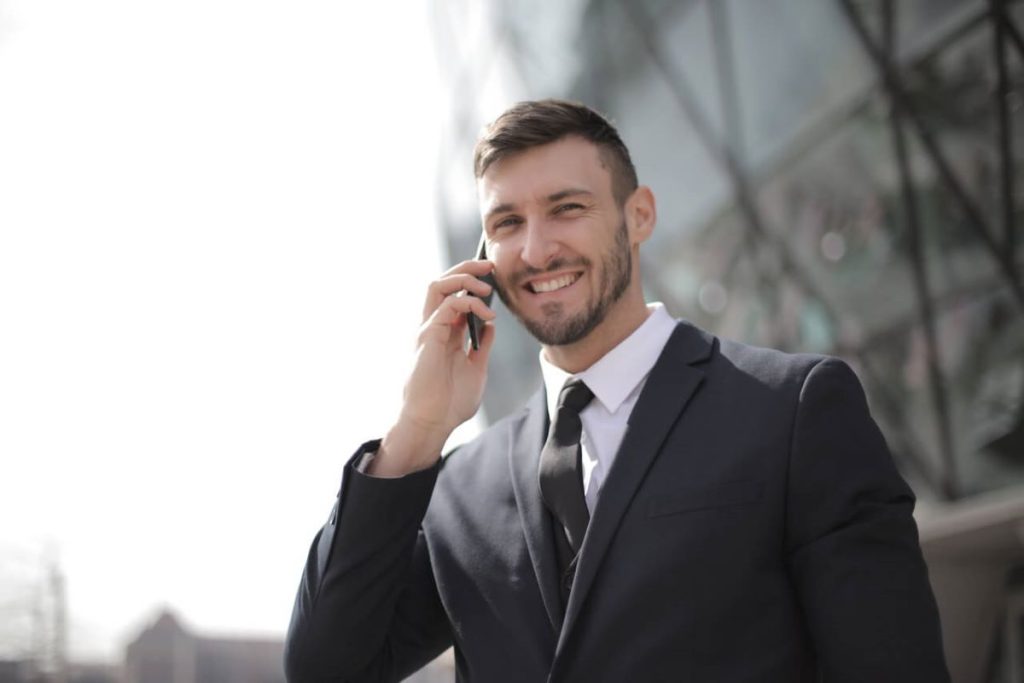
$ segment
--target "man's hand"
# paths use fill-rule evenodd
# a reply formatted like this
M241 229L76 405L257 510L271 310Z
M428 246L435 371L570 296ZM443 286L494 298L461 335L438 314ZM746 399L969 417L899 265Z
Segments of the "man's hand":
M467 296L467 291L483 297L491 292L491 286L477 278L491 272L493 264L487 261L471 260L456 265L431 284L425 301L414 366L405 386L402 410L398 420L385 437L377 454L370 463L368 473L375 476L400 476L433 465L450 433L476 412L482 399L486 377L488 357L494 341L493 311L477 296ZM484 321L479 351L466 347L467 316L471 311Z

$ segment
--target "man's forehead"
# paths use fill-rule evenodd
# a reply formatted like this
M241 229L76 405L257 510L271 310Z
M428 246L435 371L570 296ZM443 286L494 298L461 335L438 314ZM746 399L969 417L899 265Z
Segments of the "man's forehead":
M611 188L611 177L596 145L576 136L512 154L493 163L477 181L477 188L481 211L486 214L498 205L535 200L544 200L568 189L584 190L595 194Z

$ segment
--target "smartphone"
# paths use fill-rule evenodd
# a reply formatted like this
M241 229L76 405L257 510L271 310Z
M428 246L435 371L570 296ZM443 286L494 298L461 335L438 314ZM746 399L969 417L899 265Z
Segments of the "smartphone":
M483 322L476 314L469 313L467 317L469 338L473 349L478 351L480 344ZM492 302L495 283L492 272L478 278L492 286L491 292L482 298L483 302L489 306ZM482 232L475 258L479 260L486 260L486 234ZM472 297L477 295L469 293Z

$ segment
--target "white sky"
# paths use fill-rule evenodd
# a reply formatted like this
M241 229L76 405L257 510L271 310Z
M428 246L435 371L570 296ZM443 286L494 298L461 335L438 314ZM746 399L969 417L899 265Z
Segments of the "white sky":
M196 630L283 634L309 542L331 507L343 462L362 440L381 434L397 406L425 283L440 267L433 191L442 102L424 4L259 0L0 0L0 581L10 592L39 578L45 548L54 547L68 578L73 655L120 657L124 641L168 603ZM9 617L22 601L0 603Z

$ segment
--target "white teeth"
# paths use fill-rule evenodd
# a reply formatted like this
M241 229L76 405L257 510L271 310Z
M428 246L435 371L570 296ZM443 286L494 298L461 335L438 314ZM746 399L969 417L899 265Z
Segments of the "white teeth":
M530 285L533 292L538 293L542 293L554 291L571 285L578 278L578 274L568 274L552 280L534 282Z

